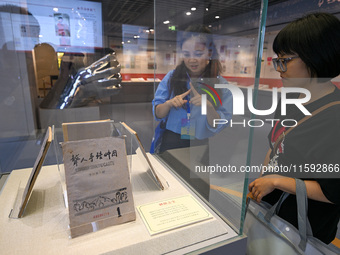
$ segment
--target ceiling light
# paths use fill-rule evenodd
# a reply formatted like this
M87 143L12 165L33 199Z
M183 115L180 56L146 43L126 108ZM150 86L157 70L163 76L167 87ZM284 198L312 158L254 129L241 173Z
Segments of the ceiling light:
M191 15L191 12L186 12L187 17L188 16Z
M216 17L215 15L215 19L219 19L221 17L217 15Z
M196 11L196 7L192 7L191 10L192 11Z
M204 9L207 11L209 11L209 8Z
M171 22L168 20L164 21L163 20L163 24L169 24Z

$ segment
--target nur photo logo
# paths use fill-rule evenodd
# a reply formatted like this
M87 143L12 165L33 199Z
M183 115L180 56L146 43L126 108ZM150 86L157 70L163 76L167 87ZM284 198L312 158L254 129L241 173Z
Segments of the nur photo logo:
M217 104L217 103L214 97L210 91L204 88L200 88L200 90L204 91L206 94L202 94L201 103L202 107L201 108L201 113L202 115L206 115L207 113L207 95L208 94L211 98L213 101L215 105L216 108ZM210 89L217 98L222 106L222 101L219 95L215 89L211 86L205 83L199 82L198 83L203 85Z
M291 87L286 88L282 86L281 91L281 115L285 117L286 113L287 105L291 104L296 106L304 115L311 115L311 113L305 108L303 104L308 102L311 97L309 90L303 88ZM227 89L231 92L233 99L233 107L232 111L233 115L245 115L245 100L244 95L241 89L237 86L230 84L215 84L214 88L208 85L206 84L202 84L209 88L215 95L219 100L222 106L222 102L220 97L215 89ZM260 110L255 108L253 101L253 88L247 88L247 106L250 112L255 115L262 116L268 116L276 111L278 103L278 90L275 86L272 90L272 104L270 108L265 110ZM203 88L201 88L206 94L202 94L201 105L201 114L206 116L207 112L207 93L212 99L217 106L216 101L211 92ZM251 119L247 121L245 119L241 122L233 123L236 124L240 124L245 127L247 122L249 127L260 127L264 125L263 120L259 119ZM296 125L298 121L291 119L285 119L281 121L282 126L291 127ZM214 127L218 125L233 124L232 120L222 119L214 119ZM299 93L305 95L304 97L300 98L288 98L289 93ZM273 124L277 119L265 119L265 121L269 121ZM286 124L288 122L295 122L291 125Z

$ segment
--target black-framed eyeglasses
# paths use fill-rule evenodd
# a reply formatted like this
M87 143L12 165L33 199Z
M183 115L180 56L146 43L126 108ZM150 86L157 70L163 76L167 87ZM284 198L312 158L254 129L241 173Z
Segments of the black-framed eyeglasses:
M293 59L298 58L300 57L298 56L292 56L294 57L282 58L273 58L272 61L275 69L277 72L277 68L279 65L281 72L286 72L287 70L287 63Z

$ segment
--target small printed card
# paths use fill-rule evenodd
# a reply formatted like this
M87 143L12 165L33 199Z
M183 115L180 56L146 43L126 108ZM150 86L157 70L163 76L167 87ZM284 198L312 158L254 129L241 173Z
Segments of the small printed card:
M187 139L191 140L195 139L195 127L194 122L190 121L190 119L185 118L181 120L181 139Z
M66 184L67 190L71 237L79 236L90 232L94 232L103 228L135 220L136 217L126 154L125 140L121 137L106 137L104 138L79 140L66 142L62 144L65 169Z
M136 207L147 228L150 234L150 235L154 235L177 228L185 226L209 219L213 218L213 217L206 208L197 201L194 197L190 195L174 198L143 205Z

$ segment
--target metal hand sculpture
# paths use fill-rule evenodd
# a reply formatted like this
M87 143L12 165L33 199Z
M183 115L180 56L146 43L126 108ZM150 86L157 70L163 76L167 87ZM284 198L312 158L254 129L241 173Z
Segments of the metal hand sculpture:
M71 74L68 75L66 85L62 75L62 74L50 92L40 105L41 108L54 108L61 109L79 107L87 105L89 102L110 96L119 93L121 86L120 84L122 79L120 73L121 66L120 65L116 58L115 52L113 52L96 61L89 66L84 68L80 68L75 75Z

